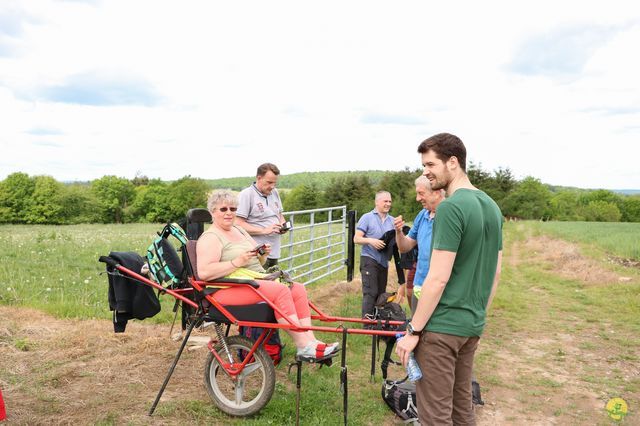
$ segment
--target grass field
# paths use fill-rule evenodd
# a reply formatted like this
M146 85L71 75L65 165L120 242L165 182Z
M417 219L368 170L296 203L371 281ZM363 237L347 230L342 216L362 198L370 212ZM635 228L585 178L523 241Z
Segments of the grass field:
M121 225L108 224L102 225L47 226L39 225L4 225L0 227L0 304L35 307L59 317L88 318L110 318L107 301L107 277L104 273L105 265L97 261L99 257L113 251L134 251L144 255L148 246L162 228L159 224L129 224ZM170 311L174 303L164 297L163 312L149 321L156 322L165 322L172 318ZM316 230L322 246L339 241L339 236L327 237L327 228ZM319 281L342 279L347 275L345 268ZM295 233L295 242L308 239L309 230ZM330 256L332 252L326 249L314 252L317 259ZM299 258L291 263L295 266L307 262L306 258ZM298 275L310 269L306 266L296 271ZM334 225L332 232L337 232L339 225ZM322 269L315 276L325 273ZM302 249L303 244L295 247ZM284 254L289 255L289 248ZM334 254L330 259L335 260Z
M503 277L476 358L475 373L481 383L486 406L478 410L479 424L611 424L603 407L611 397L623 397L630 407L625 424L639 423L640 389L640 269L607 262L602 254L634 259L633 248L640 238L640 227L619 224L517 222L505 224ZM106 296L106 277L98 274L104 270L96 257L114 250L143 252L158 229L158 225L83 225L65 227L43 226L2 226L0 236L0 304L35 307L59 318L109 318ZM201 391L181 390L180 395L161 403L153 422L144 416L170 361L175 344L159 335L152 349L147 342L130 354L134 369L142 368L137 351L157 352L161 358L151 372L159 377L152 383L126 383L128 393L126 410L118 409L116 401L106 401L86 396L82 406L96 413L90 422L101 424L203 423L215 424L291 424L295 410L295 375L286 373L286 360L293 358L292 344L286 335L285 364L278 367L278 378L273 399L257 417L241 421L223 416ZM17 423L29 424L29 419L47 419L52 413L74 415L64 397L67 387L80 382L78 377L55 373L69 361L45 362L46 368L38 367L37 356L49 357L48 344L38 342L29 326L21 326L7 318L5 335L0 329L0 354L6 361L0 365L0 382L10 385L11 392L38 402L27 410L35 417L25 417ZM348 348L350 424L394 424L394 418L381 400L379 367L376 383L369 383L370 338L350 335ZM302 408L303 424L341 424L341 396L339 392L339 368L319 369L308 366L304 367ZM360 298L357 287L348 291L332 283L310 285L309 291L320 298L320 306L337 315L359 316ZM194 381L193 389L202 389L202 353L188 353L176 372ZM80 376L100 375L104 366L91 373L91 360L103 358L109 349L89 353L80 339L86 372ZM165 298L162 315L142 324L170 322L172 301ZM19 358L23 363L34 362L29 375L13 365L13 360ZM342 290L344 294L322 295L323 285ZM125 336L116 342L125 351ZM171 381L169 389L176 393L177 382ZM325 340L336 339L338 335L324 335ZM102 391L118 380L111 378ZM403 374L396 368L391 377ZM65 351L63 341L55 345ZM559 236L578 244L563 242Z
M0 227L0 303L14 305L34 307L60 317L95 318L109 318L107 298L107 276L102 274L105 270L104 264L98 263L98 257L113 251L135 251L143 254L161 226L151 224L128 224L124 225L84 225L68 226L16 225ZM164 313L153 320L164 321L168 318Z
M640 260L640 223L621 223L599 222L559 222L532 222L532 225L541 232L547 233L569 241L592 244L594 248L619 257L630 259Z

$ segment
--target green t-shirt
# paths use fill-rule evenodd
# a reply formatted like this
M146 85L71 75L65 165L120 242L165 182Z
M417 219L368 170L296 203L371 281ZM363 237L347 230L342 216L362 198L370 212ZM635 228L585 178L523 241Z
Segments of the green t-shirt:
M448 251L456 253L451 275L441 298L425 328L429 331L466 337L481 336L485 325L486 309L496 272L498 252L502 249L502 214L496 203L486 194L480 190L458 189L438 206L433 231L432 249Z

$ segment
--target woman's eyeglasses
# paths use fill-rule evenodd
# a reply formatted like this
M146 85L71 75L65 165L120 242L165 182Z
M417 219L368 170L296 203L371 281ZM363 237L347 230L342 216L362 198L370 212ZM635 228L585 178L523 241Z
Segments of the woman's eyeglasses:
M231 212L235 212L237 211L237 207L222 207L217 209L219 210L219 211L224 213L228 211L229 209Z

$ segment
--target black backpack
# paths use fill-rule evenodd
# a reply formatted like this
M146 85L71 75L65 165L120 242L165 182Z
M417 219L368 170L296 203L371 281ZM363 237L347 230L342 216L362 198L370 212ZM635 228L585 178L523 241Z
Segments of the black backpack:
M387 322L390 321L400 321L407 322L406 314L403 308L399 304L394 302L396 293L383 293L378 296L374 309L374 319L379 321L380 329L390 331L404 331L407 325L392 325Z
M405 379L396 381L385 379L382 386L382 397L385 402L396 415L406 422L418 420L417 408L416 389L415 383L408 381L406 377ZM480 385L474 378L472 381L472 401L474 405L485 405L481 397Z
M405 379L396 381L384 379L382 387L382 398L385 402L396 415L406 422L418 420L417 408L416 391L415 383L408 381L406 377Z
M407 319L405 311L398 303L394 302L396 293L382 293L377 299L374 308L374 319L379 322L372 327L375 329L389 331L405 331ZM387 376L388 365L391 363L399 365L399 363L391 359L392 351L396 341L395 336L380 336L378 342L382 341L386 343L383 359L381 363L382 376L385 380ZM389 321L403 321L402 325L395 325L389 324ZM373 365L372 367L372 376L373 374Z

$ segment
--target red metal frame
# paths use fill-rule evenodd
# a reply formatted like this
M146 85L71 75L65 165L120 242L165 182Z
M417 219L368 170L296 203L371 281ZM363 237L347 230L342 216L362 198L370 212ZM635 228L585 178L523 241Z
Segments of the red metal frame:
M200 308L198 304L184 295L196 292L202 292L208 287L248 287L284 319L288 323L277 323L240 320L233 315L219 302L215 298L215 294L208 294L203 297L231 323L238 326L260 327L265 329L245 357L242 363L231 363L224 361L214 347L215 341L209 341L208 348L227 374L234 379L240 374L259 346L268 339L275 329L284 329L298 332L313 331L340 333L386 336L395 336L406 332L363 329L359 328L355 329L345 328L341 324L335 327L319 326L306 326L302 327L294 324L280 309L263 295L258 289L247 283L241 283L217 281L215 283L196 280L192 277L189 277L190 288L178 289L168 289L129 269L120 265L116 265L118 271L137 280L142 283L150 286L170 295L196 309ZM309 300L309 307L318 314L310 318L324 322L341 322L376 325L379 321L355 318L331 316L325 313ZM384 321L385 324L394 325L404 325L403 321Z

